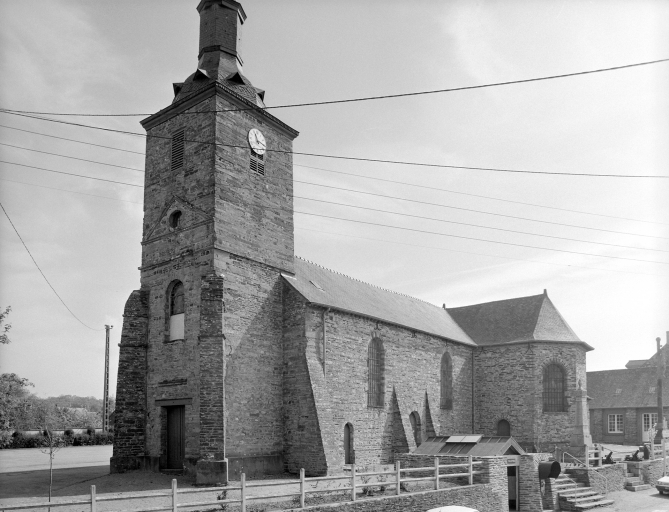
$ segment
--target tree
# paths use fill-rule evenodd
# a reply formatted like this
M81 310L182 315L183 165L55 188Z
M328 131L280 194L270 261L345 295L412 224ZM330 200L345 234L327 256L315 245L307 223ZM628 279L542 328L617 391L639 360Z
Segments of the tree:
M6 323L6 319L9 314L11 310L11 306L7 306L4 311L0 313L0 344L9 344L11 341L8 336L8 332L11 328L11 324Z
M57 436L52 433L59 420L58 410L43 403L37 404L35 408L36 418L46 442L44 446L39 448L41 452L49 455L50 465L49 501L50 503L52 495L53 473L53 460L57 451L64 446L64 441L61 436Z
M32 412L33 398L29 392L27 387L35 387L28 379L19 377L17 374L12 373L0 374L0 430L8 430L12 428L26 428L26 423L30 422L30 417Z

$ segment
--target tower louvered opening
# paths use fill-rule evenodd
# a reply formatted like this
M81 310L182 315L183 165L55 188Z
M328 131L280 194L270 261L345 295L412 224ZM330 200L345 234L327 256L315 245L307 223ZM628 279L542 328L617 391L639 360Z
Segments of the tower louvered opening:
M257 154L251 149L250 166L250 170L259 175L265 176L265 172L264 155Z
M180 129L174 133L172 137L171 156L171 169L174 170L182 168L184 164L184 156L185 134L184 129Z

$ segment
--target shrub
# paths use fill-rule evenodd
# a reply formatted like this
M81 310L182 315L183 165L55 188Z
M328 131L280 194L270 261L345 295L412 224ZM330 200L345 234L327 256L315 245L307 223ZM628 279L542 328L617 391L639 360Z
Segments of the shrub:
M74 431L71 429L66 429L64 432L64 436L67 437L73 437L74 435Z
M95 436L96 432L94 427L90 426L89 425L86 429L86 433L90 436Z

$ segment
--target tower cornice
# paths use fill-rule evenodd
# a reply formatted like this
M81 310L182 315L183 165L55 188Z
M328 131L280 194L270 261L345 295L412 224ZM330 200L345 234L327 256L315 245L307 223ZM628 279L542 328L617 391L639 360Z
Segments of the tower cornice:
M186 111L194 106L215 95L220 94L230 101L235 106L250 114L260 115L266 122L290 137L294 138L298 136L299 132L269 113L264 109L260 108L239 94L226 87L218 82L213 82L199 90L194 94L176 102L154 114L140 121L143 128L147 131Z

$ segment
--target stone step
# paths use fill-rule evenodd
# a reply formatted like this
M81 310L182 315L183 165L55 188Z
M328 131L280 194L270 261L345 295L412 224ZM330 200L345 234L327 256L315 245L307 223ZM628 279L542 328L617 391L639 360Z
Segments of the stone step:
M648 484L641 484L639 485L627 485L626 484L625 489L632 492L635 492L648 489L652 486Z
M602 499L596 502L592 502L585 504L575 504L574 507L577 510L590 510L594 508L608 506L614 504L614 501L609 499L604 499L602 496Z
M597 491L592 491L591 487L578 487L571 489L567 490L558 492L558 495L562 497L572 497L589 495Z
M627 478L626 479L626 484L638 484L642 482L642 479L639 477L629 477Z

